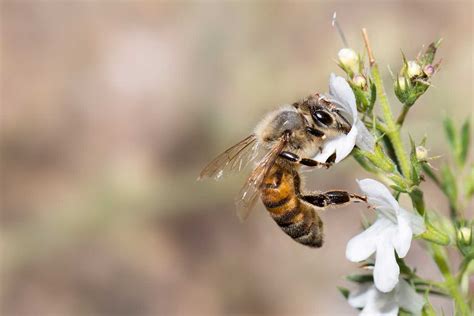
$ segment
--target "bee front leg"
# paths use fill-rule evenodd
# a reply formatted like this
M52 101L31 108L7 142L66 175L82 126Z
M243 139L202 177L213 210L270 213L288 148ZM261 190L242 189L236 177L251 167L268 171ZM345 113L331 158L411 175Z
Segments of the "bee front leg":
M320 208L324 208L330 206L342 206L352 202L363 202L367 203L367 198L368 197L350 193L346 191L334 190L336 191L329 191L322 193L309 194L301 196L301 199L315 206Z
M320 168L323 167L328 168L333 165L331 164L333 163L322 163L312 159L308 158L301 158L297 155L293 153L286 151L284 151L280 153L280 157L290 161L293 162L298 163L305 166L312 167L316 167Z

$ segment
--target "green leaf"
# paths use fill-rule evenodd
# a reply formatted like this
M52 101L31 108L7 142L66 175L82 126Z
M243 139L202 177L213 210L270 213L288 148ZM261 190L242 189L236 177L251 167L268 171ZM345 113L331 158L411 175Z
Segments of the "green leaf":
M398 257L398 255L397 254L396 259L400 269L400 273L404 274L408 277L411 277L413 274L412 270L410 268L405 262L403 258Z
M370 98L370 102L367 110L369 114L370 113L371 113L375 104L376 98L376 93L377 93L375 84L371 81L370 84L370 91L371 95Z
M373 275L371 274L353 274L346 276L346 279L352 282L359 283L373 282Z
M453 122L451 118L447 117L446 117L443 122L445 133L452 150L455 152L457 151L457 141L456 134Z
M416 184L417 185L421 182L420 178L421 170L421 164L418 159L416 155L416 146L410 134L410 146L411 148L410 159L412 166L411 179L412 183Z
M413 314L407 310L406 310L402 308L400 308L399 311L398 316L412 316Z
M469 199L474 195L474 165L472 165L471 168L470 172L467 177L466 182L466 198Z
M350 85L353 91L356 98L356 100L358 111L363 113L366 112L369 105L369 99L368 101L364 91L360 87L353 85L355 84L350 83Z
M390 189L391 188L396 191L398 192L407 193L409 192L404 188L395 184L391 184L393 185L390 185Z
M354 158L366 171L376 174L379 172L371 162L364 156L364 152L361 150L357 148L354 148L353 152L352 150L352 155Z
M441 230L432 225L430 221L429 221L427 217L425 217L425 223L426 231L420 235L416 236L417 238L421 238L439 245L445 246L450 244L450 239L448 235L447 235Z
M425 134L422 139L420 143L420 146L425 146L426 144L427 139L427 135Z
M423 170L427 176L431 179L439 186L441 186L440 181L436 175L433 171L431 166L427 163L424 163L421 165Z
M455 201L457 198L457 187L455 178L452 171L450 167L446 165L443 165L441 169L441 180L444 193L446 194L449 199Z
M338 286L337 288L342 295L345 299L349 299L348 298L350 294L350 291L346 288Z
M431 43L426 50L422 55L420 59L420 61L423 66L432 63L435 57L436 52L442 41L442 39L437 40L439 41L433 42Z
M366 156L374 165L388 173L392 173L396 171L396 166L394 163L383 150L382 147L377 144L375 145L373 153L366 154Z
M427 295L425 298L425 304L422 310L422 316L435 316L437 315L436 312L431 304L428 300Z
M457 207L458 190L457 187L456 180L450 167L446 165L444 165L441 170L441 183L442 189L445 194L448 198L450 203L451 211L451 216L455 216L457 215L453 213Z
M471 120L467 119L466 120L461 128L460 137L460 147L458 161L459 161L461 166L465 166L464 165L466 161L469 149L470 137L470 121Z
M417 212L421 215L424 215L425 211L425 206L423 197L423 193L418 187L414 187L409 194L412 201L412 203Z
M362 73L364 72L364 64L365 56L365 52L364 50L363 54L358 53L359 65L359 72Z

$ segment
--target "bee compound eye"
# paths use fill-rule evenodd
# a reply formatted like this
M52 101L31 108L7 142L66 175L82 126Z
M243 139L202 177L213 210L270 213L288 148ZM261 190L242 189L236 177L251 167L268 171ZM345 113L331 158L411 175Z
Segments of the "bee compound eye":
M333 123L333 119L327 112L320 110L316 110L313 114L313 119L314 117L315 121L319 122L327 126L331 125Z

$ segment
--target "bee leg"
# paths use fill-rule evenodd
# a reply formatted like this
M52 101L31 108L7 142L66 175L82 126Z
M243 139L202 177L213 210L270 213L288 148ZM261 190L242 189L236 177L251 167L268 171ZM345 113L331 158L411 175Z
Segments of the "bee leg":
M301 158L297 155L293 153L286 151L284 151L280 153L280 157L290 161L293 162L298 163L305 166L313 167L317 167L321 168L322 167L328 168L333 164L331 163L322 163L312 159L306 158Z
M302 195L301 198L305 201L320 208L324 208L330 206L340 206L345 205L352 202L363 202L367 203L367 198L368 197L350 193L345 191L334 190L336 191L329 191L322 193L310 194L306 195Z

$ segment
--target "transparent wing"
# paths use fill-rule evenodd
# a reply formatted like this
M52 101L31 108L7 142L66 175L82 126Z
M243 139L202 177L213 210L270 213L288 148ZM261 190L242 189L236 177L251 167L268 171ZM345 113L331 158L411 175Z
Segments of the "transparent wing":
M258 152L257 143L255 135L250 135L221 154L211 161L201 172L198 179L199 180L207 177L216 179L220 179L223 175L229 171L239 171L249 163L256 158Z
M288 140L288 134L284 134L269 152L265 155L254 169L242 188L236 200L237 211L237 215L242 222L248 217L256 202L259 195L259 191L264 179L287 144Z

